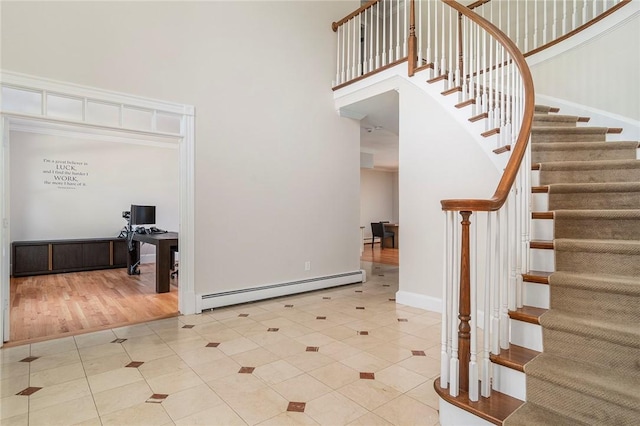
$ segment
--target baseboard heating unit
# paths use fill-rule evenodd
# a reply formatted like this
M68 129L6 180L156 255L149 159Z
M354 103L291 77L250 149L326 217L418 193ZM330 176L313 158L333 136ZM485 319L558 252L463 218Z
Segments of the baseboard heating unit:
M271 298L289 295L344 285L358 283L366 281L366 272L362 270L344 273L307 279L243 289L201 295L196 299L201 305L196 307L198 312L213 308L232 305Z

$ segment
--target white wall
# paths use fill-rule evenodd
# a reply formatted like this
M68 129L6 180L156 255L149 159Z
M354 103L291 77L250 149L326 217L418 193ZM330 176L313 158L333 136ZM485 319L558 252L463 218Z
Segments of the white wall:
M634 120L640 120L640 81L637 76L640 71L640 12L634 17L607 32L602 32L596 37L559 56L555 56L545 61L532 65L531 70L535 84L536 93L565 100L588 107L601 110ZM633 7L638 8L637 1L625 6L620 12ZM529 60L535 62L535 56Z
M369 169L361 169L360 174L360 222L361 226L365 226L365 238L371 238L371 222L388 221L397 223L398 219L397 209L398 203L398 173L389 171L381 171Z
M402 228L402 249L400 253L400 288L397 298L398 302L418 306L437 311L441 309L443 266L443 248L444 214L441 209L440 201L444 199L469 198L490 198L495 190L500 176L495 166L466 130L459 125L449 111L426 93L409 83L400 87L400 135L399 158L400 223Z
M11 223L10 232L12 241L52 239L116 237L126 224L121 212L129 209L131 204L156 205L157 228L177 230L179 225L178 192L178 147L140 145L13 131L10 134L10 159ZM154 254L153 246L144 245L142 254ZM140 165L146 165L142 174Z
M340 118L335 111L331 88L335 65L335 36L329 25L360 6L358 1L253 2L2 2L2 67L8 70L196 106L195 293L208 293L359 270L359 123ZM311 261L311 271L304 271L305 261Z

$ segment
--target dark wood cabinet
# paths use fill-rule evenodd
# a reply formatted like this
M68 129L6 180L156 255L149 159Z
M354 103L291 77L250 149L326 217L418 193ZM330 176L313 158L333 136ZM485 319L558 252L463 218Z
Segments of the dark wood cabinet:
M56 240L36 241L17 241L12 243L12 275L16 277L23 276L59 273L114 268L124 268L127 264L127 247L126 240L119 238L96 238L94 239Z

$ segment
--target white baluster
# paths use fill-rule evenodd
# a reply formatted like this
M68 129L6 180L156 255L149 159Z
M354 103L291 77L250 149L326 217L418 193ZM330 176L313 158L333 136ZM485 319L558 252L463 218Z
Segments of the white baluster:
M341 38L342 26L340 26L337 30L337 49L336 68L336 72L335 85L338 85L342 83L341 77L341 73L340 69L341 65L341 53L342 49L341 42Z
M417 67L421 67L423 65L423 59L425 58L423 48L423 38L422 15L422 6L423 2L418 0L417 4L418 8L418 20L417 24L418 28L417 35ZM427 43L429 47L430 37ZM427 54L427 60L429 57L427 52ZM430 22L429 20L426 22ZM427 51L428 53L428 46Z
M454 261L453 281L451 306L452 318L451 326L452 342L452 352L450 362L450 385L449 392L451 396L458 396L459 392L459 368L458 345L458 325L459 321L458 317L459 307L459 268L460 252L459 229L457 220L454 220L453 234L454 238Z
M563 10L562 29L562 34L560 35L564 35L568 32L568 28L567 5L567 1L569 0L563 0Z
M512 311L516 310L516 268L517 257L516 252L518 243L517 218L516 211L517 203L515 194L516 189L512 188L509 194L509 198L510 200L508 212L510 225L508 249L509 254L508 258L509 262L509 286L508 290L509 294L508 303L508 309Z
M476 215L475 220L472 220L470 225L471 229L470 236L470 277L471 281L470 286L470 318L469 323L471 332L470 339L470 352L468 378L469 389L468 393L470 401L478 401L478 377L477 348L478 344L477 340L478 328L477 316L478 318L477 295L477 258L478 254L477 245L477 222L480 216Z
M573 6L572 21L572 30L577 28L578 26L578 11L577 0L574 0Z
M484 397L489 397L491 392L490 385L490 370L491 366L490 357L490 345L492 333L491 328L491 322L492 312L491 307L493 280L494 275L492 258L492 228L491 224L493 216L493 212L487 212L486 227L485 271L484 290L484 316L483 327L484 331L483 344L482 364L481 395Z
M407 57L408 55L408 48L407 44L409 33L409 29L407 19L408 19L409 7L408 0L404 0L404 11L403 44L403 53L402 57ZM420 64L418 61L418 66L420 66Z
M544 21L543 26L543 36L542 45L545 45L547 42L548 23L548 19L547 6L548 2L547 1L543 1L543 6L544 4L543 11L543 17Z
M451 305L449 301L452 290L452 283L450 270L452 261L452 234L451 229L453 225L453 221L452 212L445 212L444 218L445 218L444 240L443 245L444 249L443 262L443 273L442 300L445 302L441 319L441 363L440 384L442 388L447 388L449 383L450 346L449 343L451 340L449 336L450 329L449 325L452 317L452 314L449 309Z
M501 247L501 278L500 301L501 305L500 316L500 348L508 349L509 345L509 328L508 305L508 286L509 278L508 274L509 268L508 260L509 244L509 206L510 202L508 197L504 206L503 229Z
M380 8L380 3L379 1L376 5L377 10L376 13L376 54L375 65L376 69L380 67L381 66L380 53L380 14L379 16Z
M358 47L357 52L357 75L360 76L363 74L363 63L362 65L363 60L362 47L363 39L362 24L361 16L362 18L362 12L358 16L358 21L356 31L357 36L356 41Z
M500 321L501 293L502 281L502 272L501 268L502 262L502 225L501 216L502 208L496 212L496 224L494 240L494 271L492 283L493 284L492 299L492 307L491 328L492 332L491 347L491 352L497 356L500 352L500 334L501 336Z

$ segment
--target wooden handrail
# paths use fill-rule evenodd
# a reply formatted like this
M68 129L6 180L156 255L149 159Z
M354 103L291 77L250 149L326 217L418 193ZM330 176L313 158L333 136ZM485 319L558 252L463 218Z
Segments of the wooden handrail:
M493 24L476 14L466 7L453 0L441 0L462 14L470 18L503 45L514 61L522 77L524 89L524 107L522 123L516 143L500 181L494 194L491 199L453 199L441 201L442 209L446 211L495 211L500 209L505 202L515 180L523 158L526 152L533 119L535 104L534 86L531 73L524 57L513 41L509 38Z
M336 22L332 22L332 29L335 33L339 27L343 24L347 22L354 17L358 15L362 12L368 9L380 1L381 0L371 0L356 10L345 17Z

